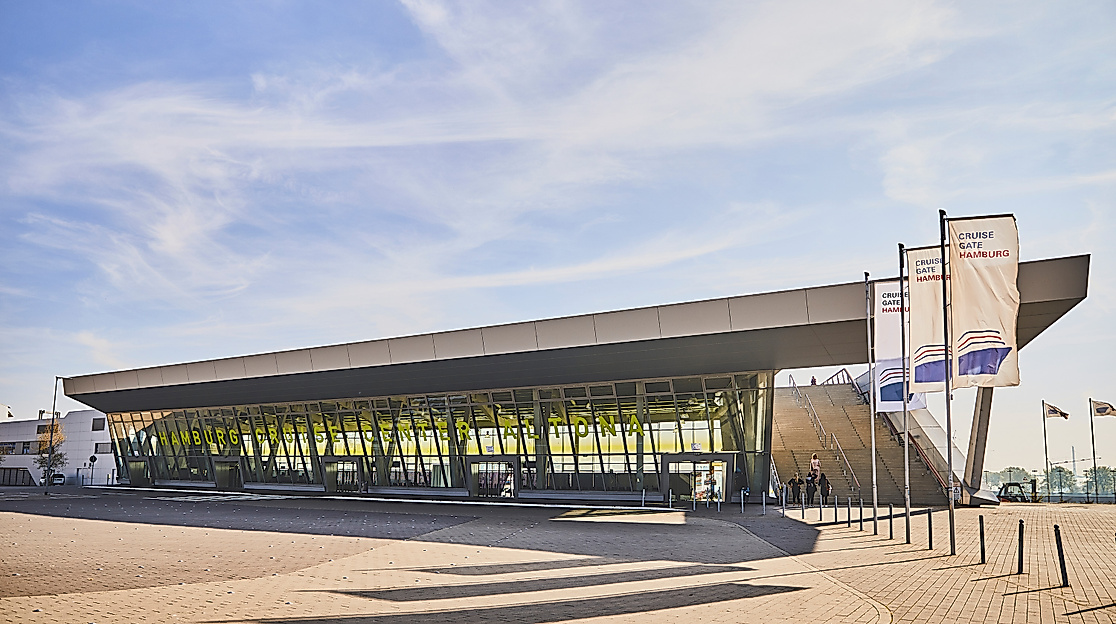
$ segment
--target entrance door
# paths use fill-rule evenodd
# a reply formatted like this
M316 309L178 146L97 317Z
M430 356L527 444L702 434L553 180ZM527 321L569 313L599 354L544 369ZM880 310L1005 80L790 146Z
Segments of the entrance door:
M214 478L216 484L219 489L228 490L238 490L243 489L243 482L239 460L220 460L214 459Z
M675 501L715 503L721 501L729 500L734 484L730 482L735 466L735 456L727 453L685 453L663 455L662 473L664 482L660 486L665 494L670 500Z
M144 459L127 459L127 466L130 485L134 486L143 487L150 486L152 482L148 468L148 462Z
M323 483L327 492L359 492L362 484L360 465L356 458L351 459L347 458L322 457L322 465Z
M519 484L518 456L492 456L484 458L469 458L470 482L472 494L479 497L496 498L514 498L518 496Z

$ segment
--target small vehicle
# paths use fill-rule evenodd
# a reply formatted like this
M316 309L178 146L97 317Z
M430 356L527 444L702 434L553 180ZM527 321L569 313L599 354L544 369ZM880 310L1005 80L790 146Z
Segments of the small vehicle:
M1034 502L1032 495L1025 490L1023 483L1015 482L1003 483L997 493L998 500L1005 502L1020 502L1025 503Z
M51 485L65 485L66 479L64 474L55 473L51 475L50 481Z

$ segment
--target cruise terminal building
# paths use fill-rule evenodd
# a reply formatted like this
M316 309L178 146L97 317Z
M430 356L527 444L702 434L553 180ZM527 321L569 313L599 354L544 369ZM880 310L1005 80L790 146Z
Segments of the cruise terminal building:
M202 487L229 490L309 491L409 498L501 498L659 503L669 494L739 502L742 490L755 496L769 487L776 372L782 369L863 364L867 361L866 297L863 281L825 286L111 372L64 378L65 395L107 414L120 482L135 486ZM1021 263L1018 280L1021 297L1017 344L1024 346L1087 296L1088 255Z

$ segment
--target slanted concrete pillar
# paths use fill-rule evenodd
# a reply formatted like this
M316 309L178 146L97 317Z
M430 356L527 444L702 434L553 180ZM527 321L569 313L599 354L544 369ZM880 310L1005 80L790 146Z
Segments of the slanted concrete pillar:
M972 426L964 476L964 483L971 488L979 488L982 479L993 393L993 387L978 387L976 396Z

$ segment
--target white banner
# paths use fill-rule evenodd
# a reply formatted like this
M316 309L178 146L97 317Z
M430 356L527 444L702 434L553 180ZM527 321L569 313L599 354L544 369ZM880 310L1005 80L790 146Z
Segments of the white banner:
M998 387L1019 385L1018 352L1016 341L1019 295L1017 284L1019 247L1017 226L1013 216L949 219L951 282L951 311L954 370L953 387Z
M872 284L875 363L877 411L884 412L903 411L903 402L902 333L900 306L902 300L898 280L876 282ZM926 407L925 396L919 393L908 395L908 409L921 409ZM904 314L910 316L909 304ZM909 354L909 329L907 350Z
M942 271L940 247L928 247L906 250L908 273L910 355L910 392L942 392L945 388L946 363L943 328L942 279L947 273Z

